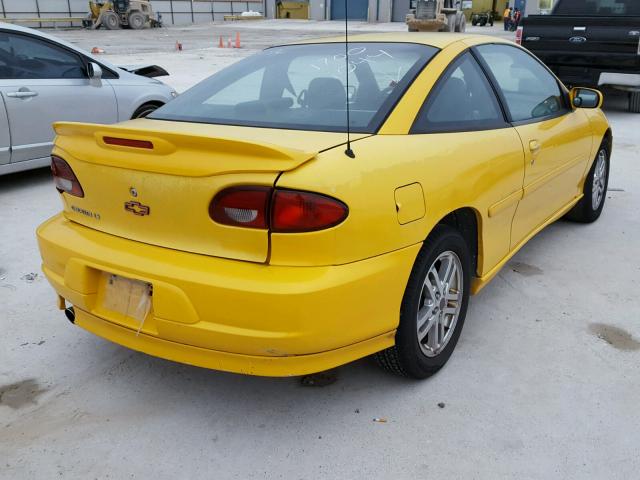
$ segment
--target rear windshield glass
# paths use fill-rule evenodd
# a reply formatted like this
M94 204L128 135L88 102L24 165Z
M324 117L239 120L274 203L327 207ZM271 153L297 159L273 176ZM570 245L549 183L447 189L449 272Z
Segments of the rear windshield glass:
M335 131L340 132L346 131L346 101L350 107L350 126L353 132L375 133L411 81L438 50L430 46L406 43L349 43L348 89L347 81L344 43L324 43L271 48L228 67L200 83L153 113L148 118L165 120L303 130Z
M640 0L560 0L552 13L562 15L585 16L640 16Z

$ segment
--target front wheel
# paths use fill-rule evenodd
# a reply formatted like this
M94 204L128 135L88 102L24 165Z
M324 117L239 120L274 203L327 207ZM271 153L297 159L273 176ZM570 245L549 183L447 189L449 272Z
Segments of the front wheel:
M591 168L587 175L583 189L583 197L566 216L567 219L583 223L591 223L597 220L601 215L604 205L607 191L610 165L610 156L607 147L603 144L600 148Z
M445 365L455 348L465 320L469 296L471 279L471 259L468 246L460 233L450 226L438 225L426 241L417 257L406 288L401 307L399 324L396 334L394 346L376 354L376 360L382 367L398 375L420 379L426 378L432 375Z
M131 118L134 119L139 118L143 118L147 116L160 107L162 105L160 105L153 103L149 103L143 105L136 110L133 114Z
M120 28L120 19L116 13L111 11L107 11L102 14L103 15L102 20L102 24L109 30L116 30Z

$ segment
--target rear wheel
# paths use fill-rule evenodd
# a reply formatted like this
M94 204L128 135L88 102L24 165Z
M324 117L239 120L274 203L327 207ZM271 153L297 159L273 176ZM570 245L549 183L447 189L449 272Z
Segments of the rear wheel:
M456 15L457 14L453 13L451 14L447 14L446 16L446 20L445 31L449 32L453 32L455 31L456 23Z
M629 101L629 111L633 113L640 113L640 92L630 92Z
M596 221L600 216L604 206L608 186L609 168L609 153L604 143L600 148L591 168L586 178L583 190L584 196L566 216L567 219L583 223L590 223Z
M447 362L456 345L465 320L469 296L471 275L471 260L468 247L462 235L454 228L444 225L438 225L424 244L416 260L407 285L401 306L400 321L395 340L395 346L377 353L375 357L380 366L392 372L404 376L420 379L433 375Z
M115 30L120 28L120 21L118 16L115 12L109 11L102 14L102 23L107 29L111 30Z
M145 28L146 21L145 16L140 12L135 11L130 14L128 18L129 27L137 30Z

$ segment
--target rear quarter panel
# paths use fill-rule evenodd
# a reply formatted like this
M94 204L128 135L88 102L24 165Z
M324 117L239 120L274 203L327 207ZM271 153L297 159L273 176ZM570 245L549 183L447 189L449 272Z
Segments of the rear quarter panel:
M338 198L349 206L349 216L342 224L327 230L302 234L271 234L271 264L294 265L320 265L343 264L382 254L424 241L435 225L448 214L460 208L471 208L475 211L479 230L478 275L487 272L509 253L511 220L522 191L524 168L524 158L521 141L513 128L475 132L408 135L414 119L431 88L452 60L471 46L486 41L480 37L471 37L463 41L454 42L440 52L418 76L380 130L378 135L359 140L352 145L357 158L351 160L343 153L344 146L321 153L315 160L282 175L276 184L280 187L314 191ZM398 216L395 193L396 189L419 182L424 194L424 216L411 222L401 224Z

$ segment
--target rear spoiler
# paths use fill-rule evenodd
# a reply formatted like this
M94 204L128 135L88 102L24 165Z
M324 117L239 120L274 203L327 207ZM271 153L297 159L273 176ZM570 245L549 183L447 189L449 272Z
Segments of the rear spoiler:
M146 120L128 122L116 125L87 124L68 122L56 122L53 126L57 136L54 143L54 151L65 152L82 161L121 168L184 176L197 177L231 173L254 172L279 172L291 170L316 157L318 151L304 151L266 142L253 141L241 138L205 136L191 134L181 128L171 128Z
M150 78L162 76L168 76L169 74L165 69L157 65L153 65L118 65L118 68L134 74Z

